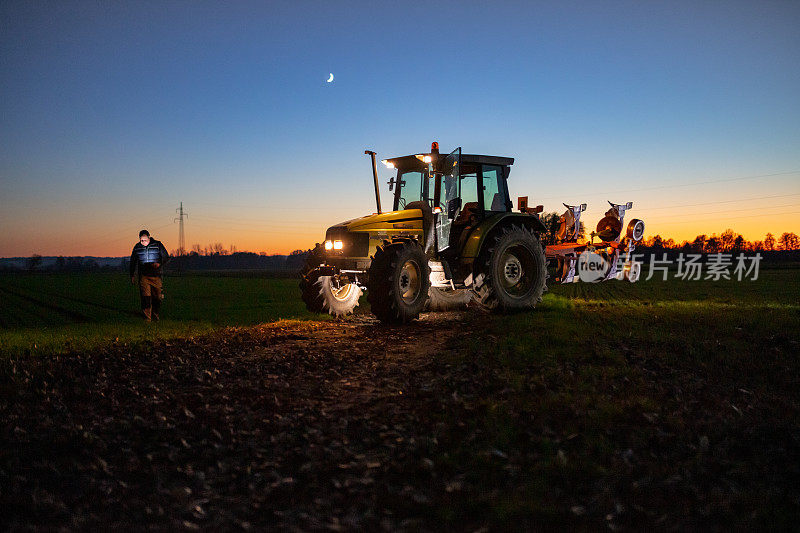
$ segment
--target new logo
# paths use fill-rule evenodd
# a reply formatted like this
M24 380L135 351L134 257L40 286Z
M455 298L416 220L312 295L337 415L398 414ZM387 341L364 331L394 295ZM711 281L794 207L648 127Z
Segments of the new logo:
M577 264L578 274L581 281L589 283L593 283L601 281L605 276L609 266L608 262L601 256L591 251L587 250L580 254Z

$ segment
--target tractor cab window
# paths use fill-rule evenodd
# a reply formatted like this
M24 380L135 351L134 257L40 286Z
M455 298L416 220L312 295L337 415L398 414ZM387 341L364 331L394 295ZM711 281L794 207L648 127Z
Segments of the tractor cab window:
M406 205L413 202L422 200L423 182L423 172L413 171L399 173L398 184L398 204L397 208L401 210L405 209Z
M479 200L478 197L478 181L476 172L461 174L460 192L460 196L462 199L462 208L472 207L473 206L477 208Z
M484 210L488 212L507 212L505 183L503 179L503 167L495 165L482 165L483 196Z

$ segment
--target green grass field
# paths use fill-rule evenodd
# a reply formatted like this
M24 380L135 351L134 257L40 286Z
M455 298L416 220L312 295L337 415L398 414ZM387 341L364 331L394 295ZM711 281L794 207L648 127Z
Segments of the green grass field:
M110 342L130 343L145 339L170 338L201 334L221 327L250 325L282 319L319 319L328 317L308 313L300 299L296 280L278 278L194 275L166 277L164 285L163 321L152 324L143 323L138 313L138 292L124 274L0 274L0 353L51 353L91 347ZM751 324L797 326L800 289L800 269L763 270L757 281L643 281L636 284L616 282L551 286L539 310L510 317L522 333L546 328L563 342L576 338L624 335L628 324L643 318L647 329L668 336L684 331L684 326L704 322L704 328L739 327ZM357 312L368 312L368 306L363 298ZM520 342L530 342L527 333L519 336ZM504 340L513 345L517 336ZM499 320L505 325L509 317Z
M157 323L145 323L138 312L139 306L138 290L124 274L4 274L0 276L0 353L47 353L94 347L107 342L134 342L145 339L181 337L205 333L224 326L243 326L289 318L300 319L312 318L300 300L296 281L292 279L198 275L166 277L164 283L163 320Z

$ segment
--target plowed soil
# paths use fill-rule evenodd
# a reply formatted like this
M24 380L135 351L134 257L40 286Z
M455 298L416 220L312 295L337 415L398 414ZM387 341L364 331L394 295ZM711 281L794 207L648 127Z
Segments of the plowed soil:
M364 314L337 321L277 323L225 330L199 337L131 345L117 343L97 350L48 356L30 355L1 360L0 526L12 529L110 529L435 530L626 529L647 528L692 530L787 527L800 515L800 446L795 341L785 335L772 338L770 349L749 360L750 375L730 371L722 349L717 359L670 358L654 353L655 341L620 340L613 352L587 338L577 357L549 356L550 346L563 347L565 341L539 336L540 348L521 349L504 341L504 320L471 312L429 314L407 326L387 327ZM530 320L563 322L553 310L542 309ZM691 349L667 338L662 345ZM574 320L595 320L595 312ZM736 342L751 342L743 331ZM517 328L528 319L516 316Z
M23 359L10 364L4 404L3 491L6 525L85 528L124 526L280 528L411 527L421 519L408 519L401 510L429 502L433 464L425 452L452 397L441 398L442 364L437 356L443 354L463 315L446 312L407 327L387 328L364 316L338 322L283 322L246 329L232 329L206 337L136 347L114 346L97 353L73 353L58 357L46 365Z

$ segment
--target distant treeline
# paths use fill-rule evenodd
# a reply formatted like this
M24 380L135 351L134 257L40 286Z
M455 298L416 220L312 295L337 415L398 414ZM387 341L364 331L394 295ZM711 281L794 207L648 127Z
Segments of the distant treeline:
M734 259L741 254L748 256L754 256L760 254L762 263L775 265L779 264L800 263L800 246L797 235L788 232L781 235L776 240L769 232L763 241L747 241L740 235L729 229L719 235L714 234L710 236L700 235L691 241L676 242L672 239L664 239L658 235L645 239L635 249L634 253L643 255L645 261L650 261L651 257L656 260L667 259L673 261L677 260L681 255L685 257L690 254L699 254L703 256L701 262L707 262L709 257L718 254L728 254Z
M764 240L749 241L729 228L720 235L713 234L709 236L704 234L696 236L695 240L678 242L670 238L664 238L657 234L645 240L642 244L654 250L674 250L686 253L728 253L751 252L795 251L800 250L800 239L794 232L784 232L776 238L773 234L767 233Z
M0 258L0 272L18 272L22 271L33 272L112 272L121 270L126 264L127 258L93 257L66 257L62 256L54 257L45 257L36 254L26 258Z
M307 251L297 250L288 255L272 255L258 254L251 252L236 252L228 254L213 253L209 255L202 255L193 251L184 255L173 256L167 267L169 271L237 270L261 270L273 272L292 272L299 271L305 263Z
M167 272L211 271L218 270L255 270L280 273L292 273L300 270L305 262L307 251L298 250L289 255L269 255L246 252L238 252L230 254L219 254L201 255L194 252L183 255L173 256L165 268ZM0 272L126 272L129 268L129 258L59 257L43 257L39 255L34 255L28 258L14 258L0 259Z

